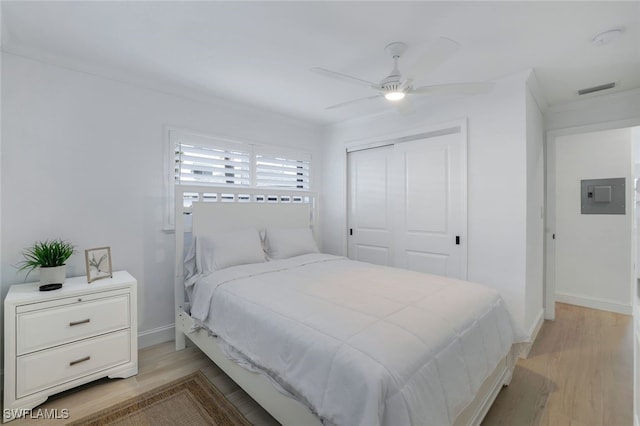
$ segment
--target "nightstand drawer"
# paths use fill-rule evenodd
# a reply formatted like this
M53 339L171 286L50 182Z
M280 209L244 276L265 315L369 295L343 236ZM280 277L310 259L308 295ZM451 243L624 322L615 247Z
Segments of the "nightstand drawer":
M28 312L17 315L17 356L86 338L130 327L129 308L129 295L119 295L101 299Z
M94 373L122 364L129 362L131 353L131 343L129 330L123 330L98 337L23 356L17 359L16 380L17 387L16 394L18 398Z

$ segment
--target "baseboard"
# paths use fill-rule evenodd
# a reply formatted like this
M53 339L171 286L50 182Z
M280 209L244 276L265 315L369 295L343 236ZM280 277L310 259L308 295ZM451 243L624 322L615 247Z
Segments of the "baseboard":
M175 336L175 328L174 323L166 326L156 328L142 332L138 333L138 348L140 349L162 343L174 340Z
M532 326L529 330L528 334L529 338L519 356L521 358L528 358L531 349L537 338L539 332L544 322L544 309L541 309L537 317Z
M629 315L633 315L633 309L631 305L624 304L619 302L606 299L583 296L568 293L556 292L556 302L566 303L585 307L595 309Z

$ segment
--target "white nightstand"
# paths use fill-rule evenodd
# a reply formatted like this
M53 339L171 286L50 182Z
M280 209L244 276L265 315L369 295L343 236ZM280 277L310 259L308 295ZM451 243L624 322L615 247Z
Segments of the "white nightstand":
M125 378L137 374L137 281L126 271L113 272L113 278L101 279L88 284L85 277L68 278L61 289L45 292L38 291L39 283L12 285L4 301L4 358L4 404L3 421L12 420L21 409L28 410L44 402L49 396L76 386L107 376L111 378Z

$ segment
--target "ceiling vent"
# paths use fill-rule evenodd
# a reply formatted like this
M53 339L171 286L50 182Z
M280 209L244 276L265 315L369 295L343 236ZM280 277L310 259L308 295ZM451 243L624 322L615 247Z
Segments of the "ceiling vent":
M578 91L578 95L584 95L600 91L611 89L615 87L615 82L605 84L596 86L588 88L582 89Z

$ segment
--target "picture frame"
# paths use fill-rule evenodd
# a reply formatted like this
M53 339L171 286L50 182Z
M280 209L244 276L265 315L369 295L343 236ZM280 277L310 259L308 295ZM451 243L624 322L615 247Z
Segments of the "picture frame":
M85 257L87 280L90 283L96 280L106 278L113 278L110 247L98 247L98 248L85 249Z

